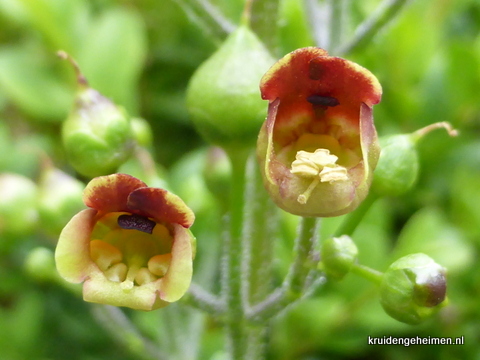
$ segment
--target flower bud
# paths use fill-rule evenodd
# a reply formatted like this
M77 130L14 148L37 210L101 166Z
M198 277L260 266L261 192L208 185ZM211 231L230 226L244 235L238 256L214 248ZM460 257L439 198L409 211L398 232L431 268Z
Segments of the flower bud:
M131 127L134 139L136 140L137 144L143 147L148 148L152 147L153 139L153 135L152 130L149 123L145 119L137 117L131 118Z
M440 122L428 126L410 134L393 135L385 137L379 139L381 148L380 157L374 175L372 186L372 191L378 195L383 196L398 196L407 192L414 184L418 176L419 168L419 159L416 147L417 141L434 129L445 128L448 132L450 136L456 136L456 131L451 128L450 124L444 122Z
M335 279L336 280L341 280L350 270L353 264L356 262L358 254L358 250L356 245L349 236L344 235L337 238L330 238L324 241L321 246L321 250L322 270L324 270L327 276Z
M0 174L0 235L15 236L20 236L25 235L31 232L37 223L38 217L36 206L37 186L33 181L26 177L17 174L9 173Z
M257 153L266 188L277 205L286 211L299 216L316 217L339 216L352 211L366 198L379 154L377 136L373 121L373 105L380 102L382 90L378 80L366 69L350 61L331 56L323 49L309 47L296 50L278 61L263 77L260 85L263 99L269 100L268 117L260 132L257 145Z
M187 91L187 105L193 121L198 130L206 140L216 145L234 147L254 144L261 125L265 117L265 104L261 99L258 84L263 74L274 61L265 47L252 31L246 25L241 25L230 35L219 49L206 61L197 70L190 81Z
M58 275L55 265L54 252L48 248L42 247L38 247L31 250L27 256L25 260L24 266L26 271L31 277L36 279L40 281L49 281L53 279L57 279Z
M446 304L446 269L434 262L434 260L422 253L418 253L403 257L391 264L388 270L384 273L380 289L381 303L385 311L392 317L399 321L410 324L418 324L426 319L435 313Z
M419 157L415 145L415 141L411 134L402 134L380 138L381 151L380 158L375 171L372 186L372 191L381 196L398 196L410 190L418 177L419 165Z
M209 191L213 194L221 201L226 201L230 192L231 170L231 164L225 152L220 148L216 147L212 147L207 151L203 172L205 183Z
M93 177L114 172L130 156L133 146L133 141L131 137L131 130L130 121L124 109L118 106L95 90L89 87L85 78L74 61L70 56L63 52L59 52L59 56L70 61L74 67L77 74L78 89L73 107L62 128L62 138L67 157L76 171L85 176Z
M71 218L71 217L84 208L82 197L84 187L83 183L51 165L47 165L43 170L40 177L38 199L37 206L42 226L50 235L58 236L65 225Z

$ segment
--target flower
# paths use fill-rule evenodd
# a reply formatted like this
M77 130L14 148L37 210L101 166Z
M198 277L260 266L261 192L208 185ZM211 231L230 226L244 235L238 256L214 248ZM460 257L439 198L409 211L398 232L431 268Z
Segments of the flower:
M85 301L128 307L141 310L153 310L167 305L181 298L189 287L192 275L192 261L195 250L195 239L188 229L194 221L194 214L179 197L163 189L147 187L145 183L129 175L123 174L115 174L95 178L85 187L83 201L90 209L83 210L73 217L63 230L59 239L55 255L57 269L62 277L70 282L77 283L84 282L83 293Z
M367 69L347 60L330 56L324 49L309 47L296 50L279 60L262 78L260 86L263 99L269 100L268 115L259 135L257 146L257 152L266 188L278 206L295 215L320 217L337 216L353 211L366 196L371 182L372 172L378 160L380 150L377 141L377 136L373 121L372 106L380 102L382 90L378 80Z
M437 263L430 257L422 253L417 253L408 255L399 259L392 263L384 274L382 280L380 287L380 296L381 304L385 311L392 317L399 321L409 324L418 324L430 317L443 307L448 304L448 299L446 295L447 288L446 269Z

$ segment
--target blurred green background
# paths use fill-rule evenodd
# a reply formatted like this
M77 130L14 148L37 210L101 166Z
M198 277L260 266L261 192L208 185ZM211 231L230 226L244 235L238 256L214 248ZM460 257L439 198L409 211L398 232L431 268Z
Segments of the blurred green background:
M66 209L53 209L53 221L39 206L56 193L46 189L43 161L46 155L65 173L76 175L65 159L59 136L61 125L72 104L76 84L71 69L54 55L60 48L75 57L92 86L136 116L146 119L154 131L153 151L156 162L168 171L166 182L198 213L194 229L199 241L198 281L214 290L217 265L210 260L217 250L219 208L205 184L202 172L207 147L191 124L185 105L185 88L194 70L216 49L231 28L237 24L244 4L242 0L210 0L225 20L223 29L203 20L196 1L114 0L0 0L0 197L0 360L54 360L137 359L141 357L130 342L125 347L107 332L92 307L50 277L24 266L33 249L40 246L53 250L62 225L82 207L79 194ZM402 198L386 198L376 203L354 235L362 263L381 270L402 255L423 251L448 269L448 293L450 304L433 319L419 326L404 325L388 317L379 306L377 290L367 282L350 274L341 283L327 283L316 295L294 307L271 324L268 359L302 359L480 359L480 272L476 266L480 243L480 0L412 0L373 40L346 56L375 73L384 88L383 102L374 108L378 135L411 132L436 121L449 121L461 134L455 139L438 129L420 142L421 171L417 186ZM174 342L188 348L177 359L222 359L223 341L220 324L195 312L174 306L151 313L126 312L150 339L168 347ZM313 1L280 0L277 24L271 23L271 48L276 59L299 47L316 45L305 7ZM367 336L465 336L464 346L367 346ZM296 219L284 213L277 253L276 272L279 283L289 264ZM348 41L354 30L380 3L376 0L350 0L347 9L350 17L340 38ZM197 335L187 340L168 327L174 317ZM321 230L325 237L331 234L341 219L326 219Z

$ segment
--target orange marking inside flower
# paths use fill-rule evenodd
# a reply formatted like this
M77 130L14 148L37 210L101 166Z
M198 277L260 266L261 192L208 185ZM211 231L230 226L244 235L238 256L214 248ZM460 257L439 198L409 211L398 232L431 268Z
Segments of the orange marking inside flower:
M123 213L109 213L100 218L97 222L92 232L92 239L90 243L90 256L108 280L121 283L122 290L129 291L135 286L139 286L156 280L164 276L167 272L172 258L171 253L173 242L173 238L170 231L166 225L153 221L145 217Z

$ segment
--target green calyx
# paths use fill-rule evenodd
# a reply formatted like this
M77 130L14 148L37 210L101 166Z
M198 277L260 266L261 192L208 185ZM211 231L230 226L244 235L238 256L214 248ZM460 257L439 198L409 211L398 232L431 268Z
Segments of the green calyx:
M394 135L381 138L379 140L381 147L381 154L375 171L371 189L374 193L380 196L398 196L403 194L412 188L418 176L419 170L419 158L416 146L417 142L433 130L442 128L446 130L450 136L456 136L457 132L446 122L435 123L409 134Z
M193 121L198 130L207 141L223 147L253 146L266 115L267 103L261 99L259 87L260 80L263 75L274 62L268 51L254 33L245 25L241 25L230 35L219 49L197 69L190 81L187 91L187 106Z
M30 179L21 175L10 173L4 173L0 175L0 239L4 236L14 238L30 234L34 229L38 221L38 213L36 207L36 201L38 193L37 185Z
M74 105L62 128L62 140L68 159L77 172L87 177L95 177L115 172L120 165L127 160L133 149L132 129L130 124L130 120L124 109L118 106L95 90L89 87L83 75L74 60L66 54L61 52L58 56L70 60L77 74L77 80L79 89L76 96Z
M351 269L354 263L357 261L358 251L357 247L349 236L343 235L344 236L329 238L323 242L321 248L321 259L322 261L320 265L321 269L325 272L328 277L337 280L341 280Z
M415 144L415 139L409 134L401 134L380 138L381 152L378 164L375 170L371 190L381 196L398 196L403 194L412 188L417 178L419 170L419 159Z
M39 184L37 206L40 219L44 227L48 233L55 237L59 235L62 229L72 216L84 208L82 198L83 190L85 186L83 183L49 164L45 166L41 174Z
M419 253L406 256L394 262L384 274L380 288L381 304L385 311L391 316L397 320L409 324L419 324L434 314L447 303L446 296L446 270L425 254Z

